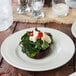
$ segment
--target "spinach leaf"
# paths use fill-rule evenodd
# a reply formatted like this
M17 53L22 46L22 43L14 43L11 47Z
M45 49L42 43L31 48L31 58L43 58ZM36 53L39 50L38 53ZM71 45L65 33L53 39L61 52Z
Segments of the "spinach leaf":
M39 53L42 49L42 47L43 41L41 39L37 39L35 48L38 50Z
M53 36L49 33L47 33L48 35L51 39L51 44L53 44L54 43L53 38Z
M38 39L37 42L37 43L29 40L29 36L26 34L28 33L24 34L21 38L21 42L19 43L23 46L21 46L22 48L22 52L25 53L26 53L26 55L30 56L28 57L32 57L36 56L36 53L37 55L42 48L41 46L42 40Z
M23 41L29 40L29 36L26 34L28 33L24 34L21 38L22 42Z
M45 41L44 41L42 46L43 50L44 50L49 47L49 43Z

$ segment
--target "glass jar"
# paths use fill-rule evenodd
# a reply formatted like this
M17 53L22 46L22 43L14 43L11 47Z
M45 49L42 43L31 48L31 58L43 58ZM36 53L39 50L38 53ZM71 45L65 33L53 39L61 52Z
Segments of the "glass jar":
M55 16L59 17L63 17L68 15L69 11L69 7L65 2L65 0L61 1L63 0L52 0L52 9Z

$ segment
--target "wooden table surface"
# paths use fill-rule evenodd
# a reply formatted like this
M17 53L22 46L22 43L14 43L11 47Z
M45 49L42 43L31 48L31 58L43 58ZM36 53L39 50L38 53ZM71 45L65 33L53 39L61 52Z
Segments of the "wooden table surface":
M75 53L71 60L66 64L56 69L47 71L40 72L36 72L32 71L34 72L28 71L24 71L16 68L7 63L2 57L0 53L0 62L2 62L0 65L0 76L67 76L72 73L76 71L76 53ZM4 31L0 32L0 47L2 43L9 35L10 35L14 33L23 29L29 28L32 27L47 27L56 29L61 31L65 33L71 37L75 44L76 47L76 40L73 36L71 32L71 25L67 25L61 24L62 25L54 23L40 24L35 24L25 23L17 22L13 22L13 25L12 23L11 27ZM16 0L13 0L14 5L16 2ZM76 49L75 50L76 52Z

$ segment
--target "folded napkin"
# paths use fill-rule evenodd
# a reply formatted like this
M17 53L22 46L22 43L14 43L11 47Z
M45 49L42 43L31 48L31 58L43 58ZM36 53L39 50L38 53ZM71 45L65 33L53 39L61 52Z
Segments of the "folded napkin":
M68 76L76 76L76 72L73 73Z

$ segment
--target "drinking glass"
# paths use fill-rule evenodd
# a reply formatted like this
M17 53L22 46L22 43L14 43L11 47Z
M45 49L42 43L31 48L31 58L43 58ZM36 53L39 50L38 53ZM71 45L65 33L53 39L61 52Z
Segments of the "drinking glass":
M65 1L68 6L72 8L76 8L76 0L65 0Z
M53 14L54 12L55 16L62 17L67 16L69 12L69 7L65 2L65 0L52 0L52 6Z
M19 14L26 13L30 12L30 8L28 4L30 0L18 0L18 6L17 10Z
M12 3L11 0L0 0L0 31L1 31L5 30L9 28L13 22L12 7Z
M43 7L44 5L44 0L32 0L31 4L32 10L32 17L36 18L40 18L44 17Z

